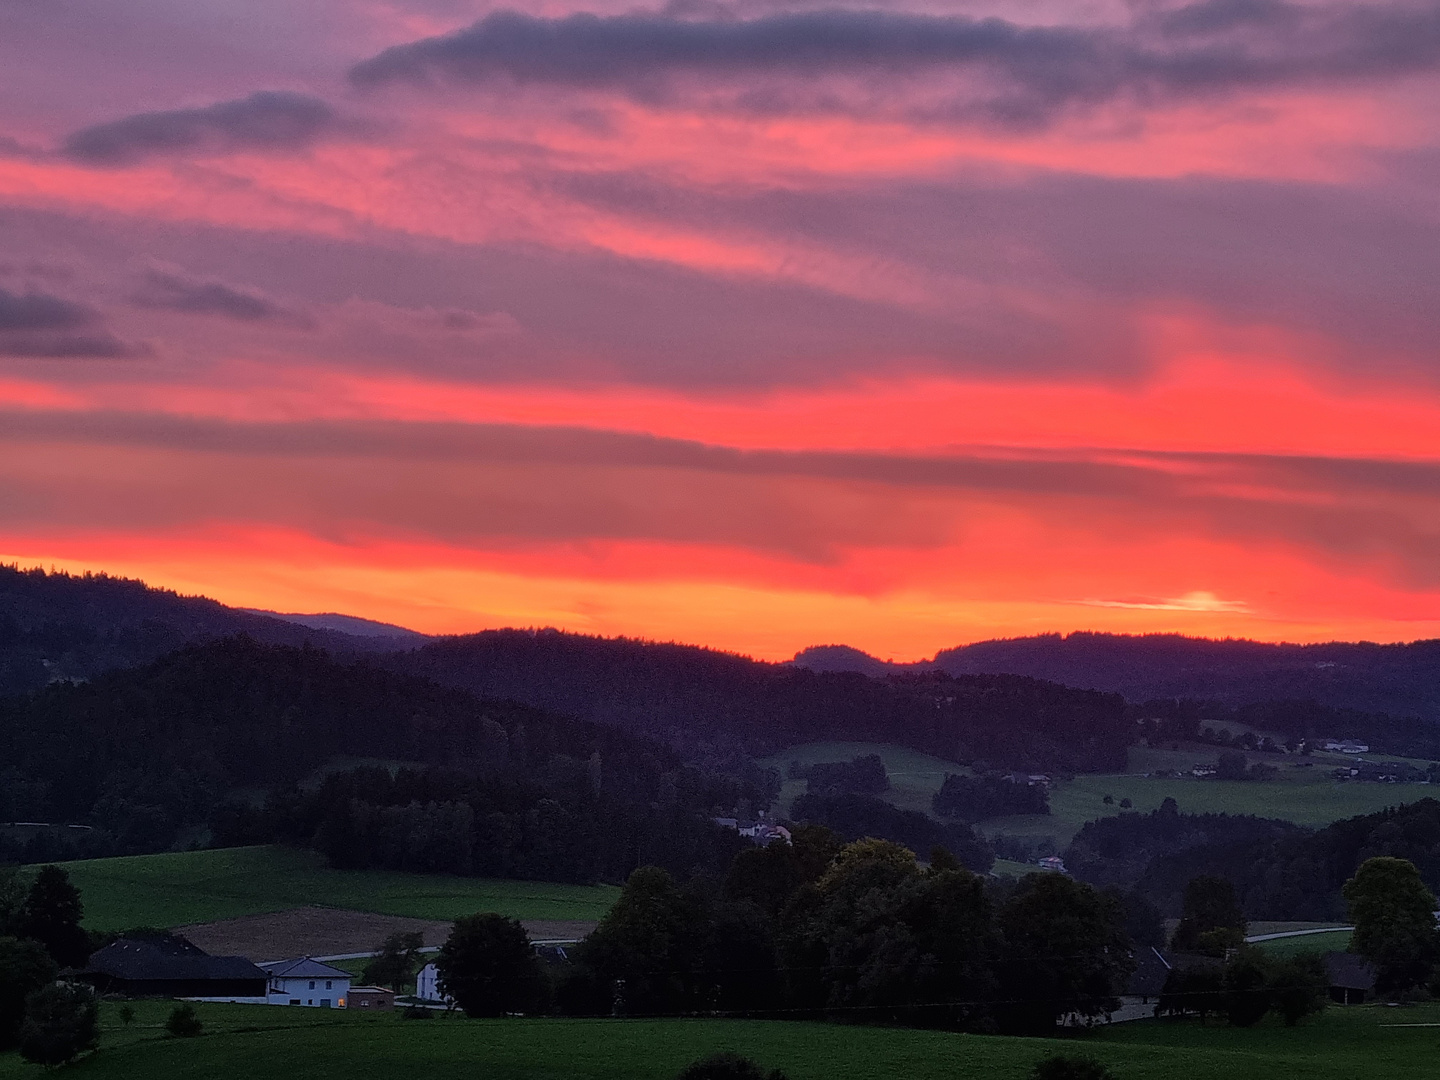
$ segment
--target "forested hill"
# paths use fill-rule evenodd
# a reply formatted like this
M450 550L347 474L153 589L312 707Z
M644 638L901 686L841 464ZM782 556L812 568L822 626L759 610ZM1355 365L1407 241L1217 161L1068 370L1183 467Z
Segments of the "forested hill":
M299 646L309 644L342 654L401 648L412 643L404 639L353 635L323 628L311 628L278 618L236 610L204 597L187 597L168 590L152 588L139 581L105 575L52 573L0 565L0 695L26 692L56 681L89 678L109 669L144 664L189 643L243 633L258 641Z
M490 697L511 699L663 739L690 752L762 754L811 740L861 740L899 743L952 760L1039 771L1121 771L1136 729L1120 696L1072 689L1035 679L1004 675L951 676L937 672L877 679L851 673L818 673L689 646L590 637L553 631L494 631L443 640L383 660L398 669Z
M624 879L640 850L681 870L710 863L740 841L717 836L706 815L768 804L779 788L779 775L720 775L684 767L670 748L620 731L509 702L483 701L468 693L359 662L341 663L325 653L233 638L185 648L140 668L113 671L84 684L56 684L32 695L0 700L0 819L88 824L89 831L61 830L64 845L81 851L7 853L27 860L164 850L205 838L207 825L220 844L294 840L314 843L346 864L493 873L565 880ZM413 763L392 779L384 768L337 775L317 787L296 788L297 782L347 759ZM256 792L268 793L266 811L257 809Z
M1235 707L1277 701L1312 701L1327 707L1440 720L1440 639L1388 645L1369 643L1275 644L1243 640L1210 640L1170 634L1130 635L1071 633L979 642L939 652L931 662L889 665L844 646L823 646L802 651L793 663L820 671L862 671L869 673L939 670L954 675L1004 672L1120 694L1132 702L1181 698L1211 700Z

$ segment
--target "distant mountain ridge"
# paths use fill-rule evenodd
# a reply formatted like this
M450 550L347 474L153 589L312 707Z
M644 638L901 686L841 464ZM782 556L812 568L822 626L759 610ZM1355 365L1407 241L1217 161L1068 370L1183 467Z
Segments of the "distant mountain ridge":
M845 645L825 645L800 651L790 663L817 671L854 671L866 674L935 671L951 674L1004 673L1043 679L1074 687L1118 693L1133 702L1176 698L1209 699L1236 706L1276 700L1313 700L1333 707L1396 715L1414 715L1440 722L1440 639L1394 644L1336 642L1306 645L1265 643L1242 639L1213 640L1172 634L1130 635L1078 632L979 642L938 652L932 660L903 664L888 663Z
M275 612L263 609L239 609L250 613L278 619L317 630L329 630L364 638L380 638L417 643L429 640L431 636L404 627L361 617L332 612L311 614Z
M231 608L205 597L185 596L135 580L100 574L77 575L0 565L0 695L27 692L54 682L85 680L111 669L137 666L154 660L185 645L243 634L266 644L308 645L343 655L409 648L416 642L406 630L394 636L361 635L323 626L311 627L278 617Z

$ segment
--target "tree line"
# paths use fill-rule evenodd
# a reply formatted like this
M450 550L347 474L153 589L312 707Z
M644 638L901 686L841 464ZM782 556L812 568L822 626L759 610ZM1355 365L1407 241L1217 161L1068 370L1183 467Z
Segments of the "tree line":
M1427 888L1440 888L1440 801L1431 798L1344 820L1314 831L1286 822L1243 815L1181 813L1172 798L1151 814L1124 813L1085 824L1064 854L1066 864L1076 876L1096 884L1134 889L1162 910L1178 911L1187 882L1201 874L1232 881L1244 911L1254 919L1316 921L1343 919L1347 910L1342 888L1367 859L1382 856L1402 859L1413 865Z

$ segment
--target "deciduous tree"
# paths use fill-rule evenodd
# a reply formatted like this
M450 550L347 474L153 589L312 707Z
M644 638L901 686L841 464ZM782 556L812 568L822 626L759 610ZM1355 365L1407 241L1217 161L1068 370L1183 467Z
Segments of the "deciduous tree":
M523 927L518 921L493 913L479 913L458 919L436 958L440 989L470 1017L499 1016L505 1013L531 1011L540 998L541 981L538 963Z
M1377 857L1366 860L1342 889L1355 930L1350 947L1378 967L1377 989L1385 991L1409 988L1424 983L1440 960L1440 936L1434 917L1436 899L1422 880L1413 862L1391 857Z

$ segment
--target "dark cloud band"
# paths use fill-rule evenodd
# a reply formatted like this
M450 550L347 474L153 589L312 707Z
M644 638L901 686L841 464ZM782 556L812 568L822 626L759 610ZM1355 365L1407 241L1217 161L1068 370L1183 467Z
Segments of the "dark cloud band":
M501 79L516 83L616 89L655 97L668 77L689 73L716 76L914 75L943 69L976 70L983 84L952 104L952 111L980 111L1000 120L1037 121L1066 106L1130 97L1141 100L1304 81L1398 76L1435 67L1440 60L1440 7L1432 3L1383 6L1289 4L1279 0L1206 0L1161 13L1143 13L1128 26L1024 26L1002 20L873 11L828 11L785 13L755 19L703 21L648 13L607 16L582 13L552 19L501 10L456 33L394 47L352 68L351 79L363 87L393 82L479 84ZM758 108L784 107L784 95L753 93L746 98Z
M132 299L138 306L198 315L216 315L244 322L271 322L308 327L309 321L256 290L236 287L212 279L197 279L176 271L153 268L146 272L142 286Z
M71 158L91 165L120 166L134 164L152 157L250 150L273 151L301 151L345 126L330 105L315 97L291 92L267 91L201 108L144 113L78 130L66 139L63 150Z
M14 293L0 288L0 356L40 358L85 357L103 358L129 355L134 350L101 328L99 314L87 306L63 298L39 292Z

